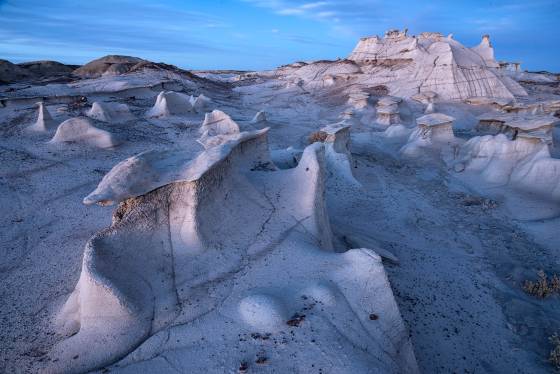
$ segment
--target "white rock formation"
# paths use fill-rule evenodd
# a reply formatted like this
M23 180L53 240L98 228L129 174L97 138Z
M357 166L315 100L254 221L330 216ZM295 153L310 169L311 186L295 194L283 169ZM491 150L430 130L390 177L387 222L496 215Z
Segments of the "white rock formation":
M449 145L455 141L452 125L455 118L441 113L431 113L423 116L417 119L417 128L411 134L406 144L401 148L400 153L405 156L413 158L421 156L427 151L438 149L446 145Z
M510 177L510 183L516 188L540 197L540 198L556 202L560 202L560 159L552 158L549 150L547 146L542 143L533 154L525 158L514 168Z
M236 122L232 120L230 116L219 110L214 110L211 112L206 114L200 130L201 136L197 141L207 149L223 143L239 135L240 131L240 127Z
M479 122L476 127L476 131L486 134L506 134L509 138L514 139L521 134L528 136L537 137L547 139L549 143L552 141L552 131L554 127L560 120L552 115L523 113L507 113L492 112L478 116Z
M298 166L290 170L270 171L257 167L268 160L266 130L241 134L239 139L205 151L190 163L180 167L185 178L171 183L166 176L174 166L173 161L153 172L168 183L137 197L123 201L115 213L111 227L96 234L86 246L80 280L59 315L59 333L71 336L57 344L50 353L51 372L84 372L105 366L125 357L113 368L127 372L164 372L170 370L169 361L190 372L219 372L236 370L247 355L262 355L249 334L258 332L274 339L291 336L281 348L267 353L267 369L279 372L304 370L310 363L339 372L352 368L352 372L418 373L414 354L379 256L369 249L354 249L341 254L332 252L332 237L325 204L325 145L317 142L307 147ZM128 168L113 169L106 181L128 184L130 176L120 174ZM110 195L115 190L109 182L103 189ZM127 194L107 198L119 202ZM305 349L303 357L295 354ZM338 148L336 139L331 148Z
M389 96L385 96L378 100L376 109L377 113L377 117L376 122L382 125L388 126L392 124L400 123L401 119L399 113L399 109L398 105L403 99Z
M72 142L81 143L100 148L110 148L118 145L122 142L111 133L95 127L88 118L82 117L77 117L66 120L59 125L54 136L50 142L53 143L63 143Z
M387 138L401 138L410 136L412 130L401 124L394 124L387 127L387 128L383 133L383 135Z
M235 138L231 138L231 142L226 142L217 147L212 147L193 159L189 152L179 149L164 151L147 151L129 158L119 163L107 174L103 178L95 190L82 200L86 205L97 204L104 206L122 202L127 199L142 195L168 184L175 182L196 180L207 169L209 162L216 162L230 153L232 148L247 140L268 133L268 128L251 133L237 133ZM267 163L268 159L261 159L255 154L255 161L263 164ZM261 153L267 154L262 149Z
M507 106L512 104L512 100L507 98L506 99L487 97L473 97L465 100L466 103L473 105L489 105L494 107L497 109L502 109Z
M454 39L445 37L438 33L424 33L417 36L408 36L404 33L389 33L383 39L377 36L362 38L348 58L358 64L365 75L361 83L371 85L386 85L392 94L407 98L421 91L433 91L443 99L460 100L472 97L485 97L512 98L516 95L528 95L523 88L500 70L493 57L493 50L489 43L488 37L484 37L480 45L472 49L466 48Z
M412 96L411 99L427 105L434 102L437 96L436 92L430 91L424 91L419 93Z
M515 103L511 102L505 105L500 108L509 113L534 114L553 114L560 110L560 100L556 99L552 99L529 103Z
M434 101L437 96L436 92L430 91L426 91L419 93L410 97L414 100L426 105L426 108L424 112L426 114L434 113L435 112Z
M37 118L36 122L32 125L27 128L30 130L40 132L45 132L51 130L56 129L57 123L53 119L43 102L37 102L38 111Z
M426 114L430 114L435 112L434 104L432 101L430 104L429 102L424 112Z
M195 98L194 96L190 96L189 100L192 106L193 110L197 113L201 113L205 111L210 105L212 103L211 99L207 97L203 94L201 94Z
M478 54L484 61L488 67L496 68L500 67L495 59L494 54L494 50L490 42L490 35L483 35L481 42L478 46L472 48L472 50Z
M329 173L329 180L334 180L335 183L345 183L353 187L361 187L361 185L354 177L352 173L353 166L352 157L350 151L350 128L352 127L344 122L340 122L323 127L320 131L326 133L326 137L323 143L325 144L325 155L327 163L327 170Z
M288 169L296 167L300 160L303 152L301 149L296 149L293 147L289 147L284 149L271 150L271 158L275 166L281 169Z
M256 124L264 122L268 121L267 120L266 112L263 110L257 112L251 121L252 124Z
M459 158L464 167L465 172L477 174L485 181L492 184L503 186L509 184L513 187L538 195L544 199L551 199L559 201L560 197L558 183L560 179L560 160L551 158L547 144L538 139L519 136L513 141L503 134L499 134L494 136L490 135L475 137L466 142L461 149Z
M126 122L132 120L134 117L126 104L103 102L94 102L91 108L85 113L88 117L104 122L113 123L117 123Z
M158 94L154 105L146 114L148 118L165 117L177 115L183 115L192 111L193 109L189 96L182 93L171 91L163 91Z
M359 91L355 92L351 92L349 93L349 97L347 102L350 106L352 108L356 110L361 110L366 108L370 105L369 104L368 100L370 95L366 92L362 92Z

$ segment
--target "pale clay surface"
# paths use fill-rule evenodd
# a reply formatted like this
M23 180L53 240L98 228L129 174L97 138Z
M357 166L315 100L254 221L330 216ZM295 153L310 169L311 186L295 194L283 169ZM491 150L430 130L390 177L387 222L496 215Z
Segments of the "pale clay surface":
M271 71L230 74L209 71L198 76L152 68L145 60L111 55L80 68L82 79L67 83L0 86L2 234L0 273L0 372L80 373L84 372L153 373L195 372L234 373L246 362L249 372L370 373L549 372L547 338L560 314L549 301L536 302L519 287L540 269L558 273L560 165L555 114L560 105L553 75L499 69L489 37L472 49L435 32L413 36L394 30L383 37L364 37L346 60L293 63ZM308 134L319 130L320 141L309 145Z

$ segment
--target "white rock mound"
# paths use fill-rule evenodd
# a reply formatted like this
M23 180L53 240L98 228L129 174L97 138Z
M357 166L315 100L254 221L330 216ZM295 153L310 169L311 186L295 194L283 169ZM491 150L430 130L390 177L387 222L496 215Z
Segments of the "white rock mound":
M541 145L537 151L523 160L514 168L510 177L510 182L515 188L538 196L542 199L549 200L556 202L560 202L560 159L552 158L548 147Z
M501 186L509 185L514 188L536 195L545 200L560 201L560 160L551 157L548 145L538 139L519 136L513 141L503 134L474 137L464 144L460 151L459 161L463 166L464 172L475 174L488 183Z
M27 128L32 131L42 132L46 132L57 128L57 123L53 119L43 102L37 102L38 111L37 118L36 122L32 125Z
M113 123L117 123L126 122L135 118L126 104L116 103L94 102L91 108L85 113L88 117L104 122Z
M267 352L267 369L277 372L307 371L310 362L337 372L370 373L418 373L414 354L380 259L374 252L366 249L354 249L344 253L334 253L324 194L326 173L325 144L316 143L306 147L297 168L272 171L258 167L268 160L266 131L243 133L239 139L207 150L181 169L188 178L166 184L137 197L124 200L114 214L112 225L94 236L86 246L80 280L59 316L59 332L70 337L57 344L49 354L52 372L85 372L116 363L110 370L126 372L164 372L176 369L187 372L214 372L235 371L245 358L262 354L250 334L276 334L271 339L290 337L280 349ZM114 170L111 180L126 185L130 178ZM110 195L115 189L107 183L103 190ZM172 159L163 169L167 173L174 163ZM109 198L117 202L127 194ZM372 313L380 318L369 318Z
M206 114L200 129L201 136L197 141L205 147L206 149L223 143L237 136L240 132L240 127L236 122L232 120L230 116L219 110L214 110L211 112Z
M383 135L387 138L401 138L410 136L412 130L401 124L394 124L387 127L387 128L383 133Z
M171 91L161 91L157 97L154 106L146 113L147 117L151 118L166 117L186 114L192 112L193 108L190 99L190 97L182 93Z
M50 143L63 143L72 142L81 143L100 148L110 148L118 145L122 142L109 132L95 127L88 118L82 117L77 117L66 120L59 125L55 134Z
M205 111L211 104L212 103L211 99L207 97L203 94L200 94L198 97L190 96L189 100L192 106L192 109L197 113L201 113Z

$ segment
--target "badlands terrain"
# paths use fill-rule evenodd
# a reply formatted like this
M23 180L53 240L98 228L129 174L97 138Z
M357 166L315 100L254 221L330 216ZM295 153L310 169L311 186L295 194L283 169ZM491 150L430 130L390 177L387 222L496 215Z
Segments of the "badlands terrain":
M488 35L473 49L437 32L412 36L394 29L383 36L362 38L346 60L298 62L268 71L185 71L173 66L125 56L107 56L80 67L45 61L21 64L0 61L0 373L290 373L548 373L560 364L560 349L550 337L560 331L559 284L560 136L555 126L560 116L560 76L522 71L518 64L497 61Z

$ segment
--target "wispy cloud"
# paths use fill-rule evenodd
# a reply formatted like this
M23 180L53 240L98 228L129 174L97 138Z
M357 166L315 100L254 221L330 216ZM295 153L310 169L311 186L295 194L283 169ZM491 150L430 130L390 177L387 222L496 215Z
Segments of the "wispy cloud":
M433 0L428 3L415 0L388 1L384 0L222 0L218 1L148 0L104 0L86 1L64 0L51 1L39 0L0 0L0 58L21 60L38 59L59 59L71 63L80 63L104 54L127 54L189 67L268 68L300 59L321 59L347 55L361 36L381 34L387 29L408 27L411 33L434 31L454 33L455 37L466 45L474 45L479 42L481 34L490 33L499 58L520 59L539 68L555 65L560 71L559 54L554 47L560 38L560 29L557 25L560 14L559 0L459 0L451 2L447 0Z

